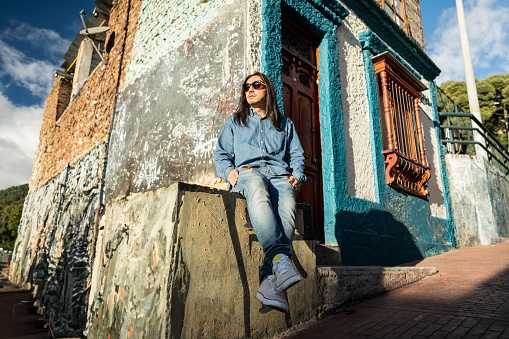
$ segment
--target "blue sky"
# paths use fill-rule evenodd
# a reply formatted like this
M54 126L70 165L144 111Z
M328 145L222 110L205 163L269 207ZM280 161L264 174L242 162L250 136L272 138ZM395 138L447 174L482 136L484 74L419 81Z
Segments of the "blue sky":
M62 57L73 39L82 27L78 12L83 9L90 15L94 7L94 1L64 1L50 2L28 0L24 1L11 1L3 4L0 21L0 189L29 182L33 160L38 142L45 101L51 88L54 77L54 70L59 68L63 61ZM464 2L475 76L479 79L483 79L492 74L509 73L509 2L505 0L463 0ZM464 80L462 57L455 4L455 0L421 0L421 7L425 38L427 45L427 53L442 70L438 83L448 80Z

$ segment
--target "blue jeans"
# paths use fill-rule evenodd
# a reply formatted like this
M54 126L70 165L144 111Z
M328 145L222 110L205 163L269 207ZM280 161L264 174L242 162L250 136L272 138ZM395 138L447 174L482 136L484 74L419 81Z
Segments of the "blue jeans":
M239 176L236 184L230 191L243 193L247 201L249 215L251 223L256 233L258 240L264 251L264 260L260 272L260 283L267 276L272 274L272 260L275 255L281 253L286 255L291 258L291 247L295 229L296 207L295 190L288 181L288 175L273 175L267 167L259 167L261 168L239 169Z

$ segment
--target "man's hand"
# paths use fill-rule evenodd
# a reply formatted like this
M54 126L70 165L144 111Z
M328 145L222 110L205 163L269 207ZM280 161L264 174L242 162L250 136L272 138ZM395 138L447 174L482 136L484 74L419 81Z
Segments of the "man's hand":
M235 186L237 182L239 176L239 172L238 169L234 169L228 174L227 178L229 183L233 186Z
M298 192L300 189L300 184L299 182L294 176L290 175L288 180L286 181L290 183L291 183L295 191Z

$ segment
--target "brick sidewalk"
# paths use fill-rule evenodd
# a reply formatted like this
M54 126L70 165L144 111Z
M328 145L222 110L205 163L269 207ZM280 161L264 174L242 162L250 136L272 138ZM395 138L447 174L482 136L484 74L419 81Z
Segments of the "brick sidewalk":
M36 309L33 305L32 295L28 290L19 288L8 281L8 263L0 263L0 338L4 339L37 339L50 338L49 332L45 327L46 323L42 317L36 313Z
M355 314L342 313L323 319L282 338L408 338L509 338L509 240L501 244L456 250L437 256L424 259L414 266L426 267L433 266L438 269L439 274L391 292L381 297L347 308Z

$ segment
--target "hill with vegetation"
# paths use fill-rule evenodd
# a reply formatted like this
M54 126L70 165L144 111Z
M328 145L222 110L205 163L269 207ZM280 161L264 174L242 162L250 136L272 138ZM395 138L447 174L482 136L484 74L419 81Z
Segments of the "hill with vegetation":
M504 99L502 101L509 110L509 73L504 75L500 74L492 75L481 81L476 80L476 84L480 109L481 112L482 122L497 138L506 149L508 148L508 136L504 119L504 112L498 110L494 104L497 91L502 94ZM459 81L448 81L439 86L451 99L455 101L462 110L470 113L466 83Z
M28 183L20 186L14 186L0 191L0 248L12 250L17 236L17 230L20 222L24 201L27 195L29 187Z

